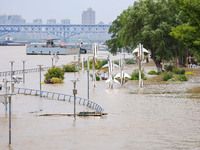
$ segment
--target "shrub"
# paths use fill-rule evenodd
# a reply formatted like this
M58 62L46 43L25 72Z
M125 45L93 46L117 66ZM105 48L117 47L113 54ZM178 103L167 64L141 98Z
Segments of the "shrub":
M185 74L185 69L179 70L178 68L174 67L172 71L173 73L178 74L183 74L181 75Z
M196 73L190 72L186 72L185 75L196 75Z
M51 79L52 83L63 83L63 80L60 78L56 78L54 77Z
M128 64L135 64L135 61L132 59L125 59L125 63Z
M163 74L162 81L166 81L172 78L173 76L173 74L171 73L166 72Z
M178 68L174 67L172 70L172 72L176 74L180 74L180 70Z
M96 75L96 81L100 81L100 77Z
M171 65L167 65L163 67L165 68L164 69L168 72L172 72L173 68L175 68L175 66Z
M95 67L95 69L100 69L101 68L103 63L102 64L100 60L96 60ZM93 65L93 60L92 58L89 62L89 68L92 69ZM86 62L85 65L86 69L88 65Z
M181 75L184 75L186 71L185 69L182 69L180 72Z
M177 81L182 81L180 82L187 81L188 81L188 79L185 75L181 75L177 77Z
M153 75L157 75L157 72L153 70L152 70L148 72L148 74Z
M52 78L59 78L63 80L64 78L64 70L60 68L57 67L53 67L47 71L48 72L44 74L45 78L45 82L50 82Z
M79 71L78 70L77 67L76 69L74 64L70 65L64 65L63 68L64 72L74 72L74 68L75 68L75 72Z
M135 69L131 75L130 81L131 80L139 80L139 70L137 69ZM141 78L144 80L148 78L145 78L144 69L142 69L141 74Z
M119 65L119 61L114 61L114 64Z
M102 60L100 64L100 68L101 68L106 64L108 63L108 60Z
M174 81L179 82L188 81L188 78L184 75L180 75L174 78L170 79L170 81Z
M96 77L96 81L100 81L100 78L97 74ZM93 80L93 74L90 74L90 76Z

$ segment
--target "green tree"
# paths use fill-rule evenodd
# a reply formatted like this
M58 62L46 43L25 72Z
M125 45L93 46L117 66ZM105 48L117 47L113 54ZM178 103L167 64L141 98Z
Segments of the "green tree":
M178 15L178 12L176 4L173 0L141 0L136 2L121 14L113 23L109 31L112 35L111 40L107 41L108 47L112 52L117 49L115 47L121 48L119 46L125 47L129 47L133 49L140 43L144 46L143 47L151 51L151 57L155 63L157 68L158 72L162 72L162 67L161 62L164 60L168 60L173 58L179 51L178 46L180 43L176 39L169 35L172 26L176 26L180 23Z
M170 34L184 43L187 47L189 49L194 53L198 54L200 57L200 50L199 52L200 42L200 1L198 0L176 0L176 2L179 6L182 17L185 18L185 23L177 27L173 27L172 30L172 32Z

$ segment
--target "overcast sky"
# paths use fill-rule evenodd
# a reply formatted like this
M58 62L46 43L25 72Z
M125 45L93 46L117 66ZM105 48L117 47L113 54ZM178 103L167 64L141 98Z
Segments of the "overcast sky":
M0 0L0 14L7 14L11 15L15 14L20 15L29 23L32 23L33 19L42 19L45 24L47 19L52 19L52 18L57 20L57 24L58 22L59 24L61 19L69 19L71 20L71 24L81 24L81 18L82 12L86 10L90 7L96 12L96 24L102 21L107 24L111 22L116 19L116 17L131 5L133 5L133 4L135 0Z

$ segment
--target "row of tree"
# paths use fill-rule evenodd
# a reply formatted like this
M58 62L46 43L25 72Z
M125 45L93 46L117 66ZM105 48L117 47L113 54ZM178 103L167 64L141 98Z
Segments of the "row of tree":
M138 44L140 43L147 49L151 51L151 57L157 66L158 72L162 72L162 67L161 62L165 60L167 61L183 54L186 50L190 50L196 54L200 54L199 50L200 42L200 0L139 0L127 9L114 20L111 27L110 26L109 32L111 35L111 39L106 42L111 53L115 54L118 48L123 48L131 50L137 47Z

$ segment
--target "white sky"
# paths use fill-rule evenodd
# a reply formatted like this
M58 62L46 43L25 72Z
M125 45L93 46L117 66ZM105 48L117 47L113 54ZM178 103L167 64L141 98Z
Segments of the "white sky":
M6 14L13 15L17 14L22 16L22 18L26 19L26 22L31 23L32 23L33 19L38 19L38 18L43 20L43 24L44 22L45 24L47 19L56 19L57 23L60 23L61 18L62 19L69 19L71 20L71 24L81 24L81 18L82 12L86 10L90 7L96 12L96 24L102 21L107 24L111 22L116 19L116 17L131 5L133 5L133 4L135 0L0 0L0 13L1 15Z

